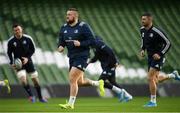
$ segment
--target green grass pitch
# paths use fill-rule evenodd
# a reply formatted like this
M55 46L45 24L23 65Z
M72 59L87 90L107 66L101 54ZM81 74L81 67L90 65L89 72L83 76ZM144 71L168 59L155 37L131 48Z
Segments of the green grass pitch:
M49 102L47 103L42 103L38 102L34 103L30 103L27 99L0 99L0 112L3 113L7 112L10 113L20 113L18 112L25 113L38 113L42 112L46 113L63 112L67 112L74 113L72 112L86 113L90 113L88 112L95 113L116 113L123 112L121 113L132 112L137 112L135 113L144 112L177 112L175 113L180 112L180 97L174 97L158 98L158 106L155 108L146 108L142 107L144 103L145 103L150 99L148 98L140 97L136 97L131 101L127 103L120 103L117 98L87 98L78 97L78 98L75 105L75 109L73 110L66 110L62 109L57 105L60 103L65 103L66 99L67 98L57 98L49 99Z

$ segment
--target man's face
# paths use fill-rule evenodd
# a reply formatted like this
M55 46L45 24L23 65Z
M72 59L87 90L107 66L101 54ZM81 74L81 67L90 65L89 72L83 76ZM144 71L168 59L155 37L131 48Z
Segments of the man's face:
M16 37L17 38L21 38L22 34L22 27L20 26L16 26L18 27L14 27L13 30L14 34Z
M146 27L149 26L152 22L152 17L144 16L142 16L141 20L142 26Z
M75 11L67 11L66 20L66 22L70 24L75 22L75 21L77 17L77 12Z

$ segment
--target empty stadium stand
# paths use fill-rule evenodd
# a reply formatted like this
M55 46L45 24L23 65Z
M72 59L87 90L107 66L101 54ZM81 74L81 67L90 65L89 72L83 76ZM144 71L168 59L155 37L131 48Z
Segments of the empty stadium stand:
M157 0L110 0L62 0L16 0L15 2L12 0L1 0L0 3L0 59L0 79L8 78L12 84L18 84L19 82L16 77L13 71L3 59L6 59L6 44L8 39L12 34L12 29L11 27L13 23L18 23L22 24L26 33L32 36L35 42L38 49L37 55L35 57L37 69L39 73L42 84L66 84L68 81L68 72L67 63L64 62L65 56L59 55L55 51L57 46L57 42L58 34L60 26L64 23L65 14L66 9L70 7L77 7L80 13L81 19L89 23L92 27L96 34L102 37L106 43L112 47L117 55L120 61L125 67L117 70L118 74L117 74L119 82L124 83L142 83L146 82L145 76L146 65L146 61L140 58L138 54L140 49L140 45L141 41L139 32L140 24L140 20L141 14L148 11L152 13L154 17L154 24L159 27L163 29L167 34L172 44L172 46L167 56L166 64L163 69L164 72L170 72L174 69L180 70L180 61L179 63L180 50L179 48L180 42L179 38L180 34L179 25L180 27L180 8L179 6L180 2L177 0L167 1L161 0L155 1ZM86 75L97 80L98 76L95 76L101 72L93 73L93 70L89 69L89 70Z

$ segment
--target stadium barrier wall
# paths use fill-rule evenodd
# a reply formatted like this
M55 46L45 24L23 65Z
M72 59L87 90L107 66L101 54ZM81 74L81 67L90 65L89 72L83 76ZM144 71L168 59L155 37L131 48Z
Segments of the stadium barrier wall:
M42 86L42 91L43 95L47 98L65 97L68 97L69 93L69 85L63 85L58 84L54 85L47 85L43 87ZM176 96L180 96L180 90L176 90L179 89L180 89L180 85L178 84L162 84L158 86L158 88L157 95L162 97L171 96L169 97ZM148 85L146 84L123 84L122 87L123 88L127 90L128 92L134 96L149 96L149 92ZM1 87L0 92L0 98L25 98L28 96L21 85L12 85L11 88L12 88L12 92L11 94L7 94L7 91L5 87ZM80 87L79 90L78 96L81 97L98 97L99 95L97 89L94 87ZM35 95L36 95L35 89L31 86L31 88ZM113 95L115 95L114 92Z

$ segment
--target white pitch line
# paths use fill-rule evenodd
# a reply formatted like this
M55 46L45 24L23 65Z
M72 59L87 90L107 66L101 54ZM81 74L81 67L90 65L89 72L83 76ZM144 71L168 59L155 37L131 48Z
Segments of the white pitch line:
M1 113L68 113L66 112L71 113L180 113L180 112L68 112L70 111L62 112L42 112L44 111L36 112L10 112L6 111L8 112L0 112Z

